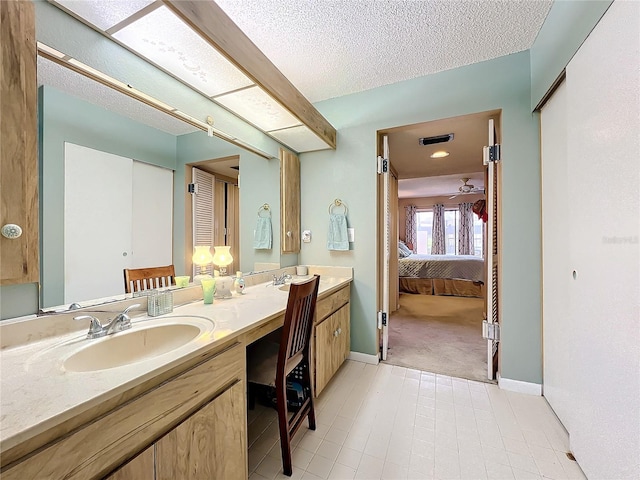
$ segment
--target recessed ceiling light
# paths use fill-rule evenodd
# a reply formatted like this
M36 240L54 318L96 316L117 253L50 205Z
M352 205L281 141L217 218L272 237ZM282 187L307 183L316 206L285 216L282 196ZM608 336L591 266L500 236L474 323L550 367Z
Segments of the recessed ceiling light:
M437 151L430 155L431 158L443 158L449 156L449 152L445 151Z

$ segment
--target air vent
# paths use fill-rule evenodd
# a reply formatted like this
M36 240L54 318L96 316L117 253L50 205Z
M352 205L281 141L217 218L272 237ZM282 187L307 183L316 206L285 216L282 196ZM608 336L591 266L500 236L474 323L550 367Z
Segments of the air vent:
M419 144L424 146L429 145L448 142L454 138L454 133L448 134L429 137L419 138Z

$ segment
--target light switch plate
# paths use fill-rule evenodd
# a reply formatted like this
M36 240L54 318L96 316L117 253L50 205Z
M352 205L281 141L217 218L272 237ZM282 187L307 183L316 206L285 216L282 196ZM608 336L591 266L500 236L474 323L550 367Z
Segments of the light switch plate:
M347 229L348 237L348 241L350 242L354 242L355 240L355 229L353 228L349 228Z

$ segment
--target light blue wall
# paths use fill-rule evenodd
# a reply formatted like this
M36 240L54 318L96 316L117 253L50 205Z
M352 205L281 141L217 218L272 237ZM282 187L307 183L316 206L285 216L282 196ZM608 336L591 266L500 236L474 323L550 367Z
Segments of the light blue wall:
M540 267L540 175L537 124L530 110L530 85L529 52L525 52L319 103L315 106L338 130L338 150L334 152L321 151L301 155L302 185L302 227L313 231L314 241L303 245L300 263L354 266L351 340L353 351L376 355L376 132L381 129L502 108L503 181L502 188L503 241L502 287L503 339L502 375L508 378L541 383ZM349 207L349 226L355 228L355 243L349 252L331 252L326 250L327 207L334 198L341 198Z
M39 99L40 132L39 143L39 168L40 172L39 189L41 237L41 278L44 286L41 290L42 306L56 306L64 303L64 189L69 187L64 185L64 144L67 142L171 169L176 166L176 137L136 122L47 86L41 88Z
M254 262L280 263L280 242L278 226L280 219L280 204L279 163L278 157L279 146L274 140L267 151L277 158L269 160L242 149L220 139L208 137L205 132L199 132L178 137L178 167L173 181L176 186L174 202L176 212L184 212L185 198L180 186L184 184L185 164L236 155L240 156L240 269L244 272L253 271ZM255 227L258 208L266 202L271 207L274 230L273 248L269 250L253 250L253 231ZM178 269L186 268L184 254L186 248L184 236L176 232L184 232L185 226L184 214L175 217L174 260Z
M596 24L611 4L613 0L563 0L554 2L536 39L530 50L531 62L531 109L535 108Z

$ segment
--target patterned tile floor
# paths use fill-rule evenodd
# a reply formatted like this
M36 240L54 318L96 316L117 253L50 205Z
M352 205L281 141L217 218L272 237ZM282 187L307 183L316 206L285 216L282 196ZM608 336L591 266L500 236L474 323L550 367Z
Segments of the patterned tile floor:
M449 377L386 364L372 365L347 360L317 401L317 430L309 431L306 421L293 439L293 477L286 477L282 473L276 410L259 406L249 413L249 464L250 480L277 479L514 479L586 479L577 463L567 457L568 435L544 398L500 390L496 385Z

